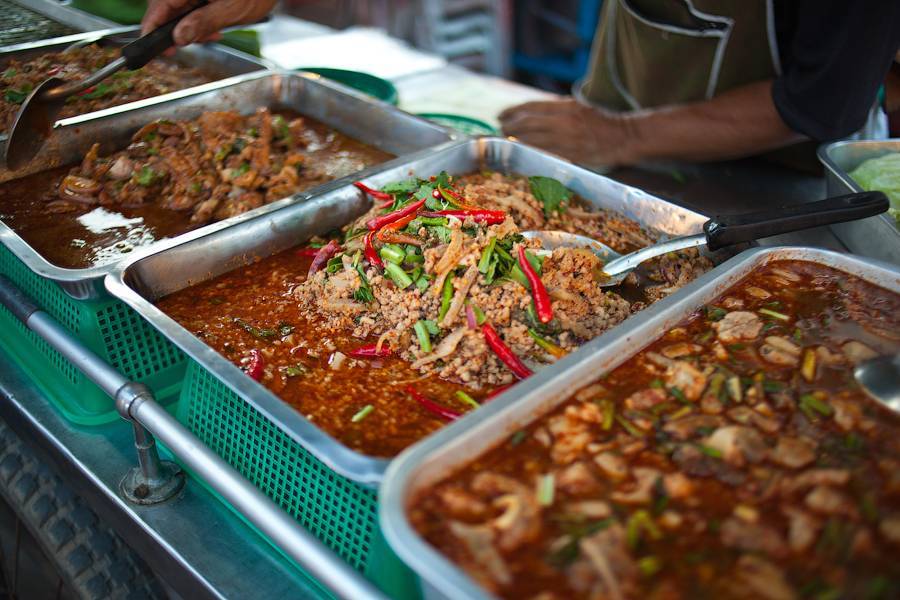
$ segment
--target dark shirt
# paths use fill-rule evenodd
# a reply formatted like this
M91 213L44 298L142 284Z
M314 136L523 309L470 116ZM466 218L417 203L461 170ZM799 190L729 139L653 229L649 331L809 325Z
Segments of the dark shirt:
M845 137L859 130L864 124L870 110L875 103L878 91L900 46L900 0L774 0L775 27L782 67L782 75L773 83L773 99L779 114L790 128L817 141L826 141Z

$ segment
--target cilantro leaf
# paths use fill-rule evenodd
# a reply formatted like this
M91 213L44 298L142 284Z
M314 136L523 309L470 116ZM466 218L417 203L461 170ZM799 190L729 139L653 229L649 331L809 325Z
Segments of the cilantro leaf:
M390 183L382 187L383 192L394 195L401 194L408 194L416 191L419 187L419 181L414 178Z
M559 181L550 177L538 176L529 177L529 182L532 194L542 203L545 216L550 217L551 213L556 212L562 212L564 208L561 204L571 199L573 192L567 188Z

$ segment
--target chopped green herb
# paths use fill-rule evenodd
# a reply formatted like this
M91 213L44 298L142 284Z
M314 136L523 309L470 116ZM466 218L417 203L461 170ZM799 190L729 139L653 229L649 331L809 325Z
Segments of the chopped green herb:
M527 436L527 432L523 430L519 430L514 433L510 438L510 443L512 446L516 446L520 444L524 441Z
M287 377L294 377L306 375L309 371L309 368L305 365L301 363L297 363L297 364L280 368L280 371Z
M374 407L371 405L367 405L360 410L351 418L351 422L356 423L360 422L367 417L370 413L374 411Z
M622 416L616 415L615 418L616 422L620 424L629 434L635 437L644 437L644 433L633 424Z
M696 444L696 448L702 453L707 456L718 459L721 459L723 456L722 452L716 448L711 447L703 444Z
M255 337L261 339L270 339L275 337L279 333L274 329L256 327L239 318L234 318L233 322L246 331Z
M477 408L480 406L478 402L469 395L469 394L462 390L457 390L454 395L461 401L473 407L473 408Z
M645 532L651 540L660 540L663 534L647 510L642 509L634 512L629 518L626 524L626 539L629 547L633 549L637 548Z
M711 321L718 321L724 318L727 313L727 311L719 307L711 306L707 306L705 309L706 314L706 318Z
M446 278L443 285L441 304L438 316L438 322L442 321L449 310L454 296L453 276L451 272Z
M247 173L250 169L250 163L245 161L241 163L238 167L232 170L231 174L232 178L238 177Z
M555 478L552 472L541 476L538 482L536 497L538 504L542 506L552 506L555 494Z
M196 182L192 182L189 189L192 194L198 194L202 189L202 185L200 182L194 181Z
M290 335L295 329L295 327L285 322L281 322L278 326L278 333L283 337Z
M85 99L90 100L101 98L115 91L113 87L106 83L100 83L94 87L91 91L82 94L81 97Z
M783 385L781 382L770 380L764 380L763 384L763 388L765 392L772 393L778 392L783 389Z
M638 567L641 573L645 577L651 577L657 573L662 569L662 564L658 558L654 556L647 556L637 560Z
M552 565L558 567L564 567L575 561L579 554L579 544L581 539L605 529L616 521L612 518L591 522L573 529L569 532L570 540L560 548L547 556L547 561Z
M2 78L4 79L8 79L13 77L17 74L17 70L14 68L7 68L2 74Z
M335 256L328 260L326 264L326 273L333 274L343 270L343 261L341 256Z
M414 282L410 277L399 265L389 262L385 263L385 272L398 288L405 289Z
M765 308L760 308L758 312L761 314L784 321L790 321L791 318L787 315Z
M664 389L665 386L663 381L661 379L655 378L655 379L651 380L649 384L649 387L655 389Z
M20 89L9 88L4 91L4 97L6 101L15 104L20 104L24 102L27 97L31 92L34 87L30 84L24 84Z
M682 391L676 387L671 387L668 391L674 398L680 402L687 404L689 401Z
M420 348L423 353L430 353L432 350L431 338L426 325L424 321L420 320L415 323L414 328Z
M137 184L146 187L153 185L159 178L159 174L150 167L146 165L141 168L141 169L135 176L135 180Z
M816 413L826 417L833 415L834 410L830 405L820 400L814 394L803 394L800 398L800 408L808 417L812 418L816 416Z
M530 189L535 198L543 204L543 209L545 216L549 218L554 211L558 213L564 210L563 202L567 202L573 197L573 192L567 188L559 181L549 177L537 176L529 177Z

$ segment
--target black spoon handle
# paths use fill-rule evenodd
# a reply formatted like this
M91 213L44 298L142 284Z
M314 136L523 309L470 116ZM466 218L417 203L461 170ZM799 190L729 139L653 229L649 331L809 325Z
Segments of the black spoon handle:
M829 198L824 200L776 209L738 215L714 217L704 224L708 248L712 250L743 242L748 242L775 235L874 216L887 211L890 203L884 193L876 191L870 191Z
M123 47L121 53L126 60L125 64L126 68L132 70L139 69L174 45L173 33L176 26L185 16L206 5L207 1L202 1L191 9Z

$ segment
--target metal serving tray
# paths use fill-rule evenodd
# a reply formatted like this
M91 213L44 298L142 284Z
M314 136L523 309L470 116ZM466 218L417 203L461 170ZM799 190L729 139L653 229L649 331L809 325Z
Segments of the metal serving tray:
M233 76L275 68L271 63L225 46L217 44L194 44L187 47L178 49L173 57L166 60L173 60L184 66L197 68L212 74L214 79L222 79ZM0 49L0 70L4 69L10 59L29 60L41 55L61 51L75 44L99 43L104 46L113 46L120 47L137 38L140 31L138 26L127 26L100 30L15 45ZM7 132L0 131L0 153L2 153L7 139ZM88 118L97 112L80 115Z
M106 285L111 294L127 303L204 368L213 374L334 471L359 483L371 485L379 482L389 461L364 455L348 448L324 432L266 388L248 377L239 369L154 306L155 300L296 245L313 236L346 224L367 210L371 204L354 187L345 185L313 200L188 241L168 244L166 248L122 264L107 278ZM526 146L500 138L480 138L435 152L423 153L411 161L396 164L366 179L370 185L378 186L416 174L426 177L444 170L452 174L464 174L489 169L510 174L553 176L597 207L616 210L652 228L671 234L698 232L705 220L703 216Z
M33 163L15 172L0 170L0 182L79 160L95 141L101 142L102 152L111 152L127 146L134 131L150 121L162 118L177 120L195 118L204 111L233 110L248 114L260 106L292 109L322 122L358 140L395 155L405 155L454 140L456 136L446 129L315 75L284 72L259 71L61 121L46 151ZM102 279L112 269L113 264L81 269L68 269L55 266L41 256L8 226L0 221L0 241L35 273L59 284L68 295L80 300L105 296ZM291 196L232 218L217 222L173 238L176 241L193 238L221 230L310 197L314 193L338 187L383 167L372 167L361 172ZM137 250L136 255L149 249Z
M0 50L5 46L84 31L105 29L113 25L110 21L71 8L53 0L0 0L0 21L4 27L0 34Z
M406 506L419 491L458 469L503 441L511 433L526 426L570 398L573 393L625 362L696 310L716 298L755 269L775 260L803 260L825 265L850 273L900 294L900 267L820 249L785 247L753 249L729 260L677 292L628 320L629 326L614 329L517 386L517 394L506 393L479 410L479 418L465 417L404 452L393 461L380 488L379 518L385 537L398 556L420 576L427 598L454 598L485 599L491 596L455 565L419 536L406 518Z
M825 167L827 192L831 196L864 191L848 174L866 160L879 157L892 152L900 152L900 139L874 141L842 141L821 145L818 150L818 157ZM895 224L894 217L885 214L874 217L830 226L835 235L853 252L900 265L900 231Z

